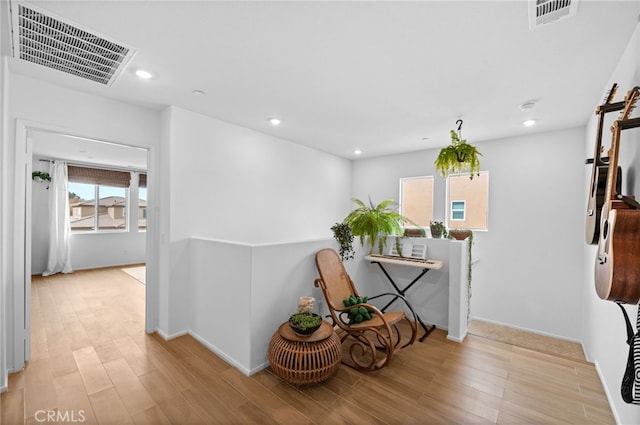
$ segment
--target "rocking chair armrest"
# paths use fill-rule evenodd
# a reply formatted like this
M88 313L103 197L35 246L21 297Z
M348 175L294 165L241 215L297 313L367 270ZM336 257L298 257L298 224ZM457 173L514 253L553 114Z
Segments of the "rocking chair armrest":
M370 300L378 298L385 296L390 296L401 299L409 309L411 312L413 316L413 320L417 322L417 314L416 314L414 309L411 304L406 297L397 293L385 292L387 293L383 293L373 296L367 298Z

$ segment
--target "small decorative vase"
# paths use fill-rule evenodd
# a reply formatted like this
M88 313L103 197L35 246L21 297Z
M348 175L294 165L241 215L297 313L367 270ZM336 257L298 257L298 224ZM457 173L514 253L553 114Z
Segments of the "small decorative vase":
M314 311L315 297L306 296L304 297L300 297L297 306L297 311L300 313L313 313Z

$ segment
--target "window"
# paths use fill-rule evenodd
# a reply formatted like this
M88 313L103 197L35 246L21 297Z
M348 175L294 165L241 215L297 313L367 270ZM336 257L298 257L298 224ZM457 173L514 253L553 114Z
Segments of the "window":
M451 204L451 220L465 220L465 211L466 203L463 199L462 201L452 201Z
M423 176L421 177L412 177L400 179L400 213L416 225L426 228L433 217L433 176Z
M488 230L488 184L489 176L488 172L481 172L480 175L470 179L469 174L451 175L447 178L447 210L449 219L447 224L449 228L454 229Z
M69 197L71 230L75 232L116 231L128 231L127 211L129 204L128 195L129 191L130 173L126 172L98 169L84 167L68 166L69 184Z
M146 231L147 223L147 178L146 174L139 174L138 193L138 231Z

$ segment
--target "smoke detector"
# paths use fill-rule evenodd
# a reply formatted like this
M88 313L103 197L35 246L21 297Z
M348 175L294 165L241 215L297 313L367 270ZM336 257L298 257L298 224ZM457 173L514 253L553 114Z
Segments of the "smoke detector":
M23 4L11 2L12 29L13 43L13 56L17 58L109 86L113 84L115 80L134 55L135 50L121 43L90 31L70 22L65 21L31 5L27 6Z
M559 20L568 18L577 15L578 0L528 0L529 12L529 27L531 30Z

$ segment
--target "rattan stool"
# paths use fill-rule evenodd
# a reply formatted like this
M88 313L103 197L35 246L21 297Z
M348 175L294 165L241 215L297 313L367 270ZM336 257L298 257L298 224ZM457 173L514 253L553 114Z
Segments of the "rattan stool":
M287 322L283 323L271 339L268 352L271 368L277 375L289 383L299 385L319 383L331 377L339 366L342 358L342 348L340 340L329 323L324 320L319 329L307 337L299 336L292 330Z

